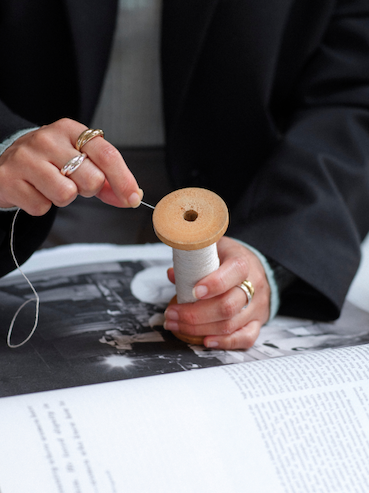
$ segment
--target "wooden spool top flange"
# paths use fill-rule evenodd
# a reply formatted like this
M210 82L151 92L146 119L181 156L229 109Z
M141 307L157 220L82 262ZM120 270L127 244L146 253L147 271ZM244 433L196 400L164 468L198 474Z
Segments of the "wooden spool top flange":
M223 200L215 193L205 189L199 188L185 188L174 191L162 198L156 206L153 215L153 224L156 235L162 242L176 249L183 250L196 250L204 248L218 241L224 234L228 226L229 219L227 206Z

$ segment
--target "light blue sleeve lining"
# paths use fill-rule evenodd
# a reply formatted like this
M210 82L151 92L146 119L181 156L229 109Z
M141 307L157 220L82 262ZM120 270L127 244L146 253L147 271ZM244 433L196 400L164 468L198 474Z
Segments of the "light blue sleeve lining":
M253 247L248 244L244 242L234 238L238 242L244 246L257 256L263 266L270 288L271 292L270 299L270 309L269 322L276 316L280 305L280 299L278 286L275 279L274 273L267 260L266 257Z
M17 132L11 136L1 143L0 144L0 156L2 155L4 151L14 143L17 139L30 132L38 129L40 127L32 127L34 128L24 129L22 130ZM18 207L14 206L16 207L6 208L0 208L0 211L14 211L18 209Z

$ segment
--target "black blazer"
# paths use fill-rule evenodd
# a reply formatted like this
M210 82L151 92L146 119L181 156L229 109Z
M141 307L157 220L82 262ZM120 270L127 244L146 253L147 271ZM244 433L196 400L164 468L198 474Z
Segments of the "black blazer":
M369 1L361 0L163 0L162 33L162 70L168 170L175 186L201 186L216 191L229 205L231 222L228 234L245 241L296 274L300 279L283 294L281 313L312 318L332 319L337 317L360 259L360 243L369 227ZM116 14L116 0L62 0L51 2L47 0L2 0L0 8L0 45L3 49L0 83L0 140L31 123L43 124L67 115L89 125L101 87L110 49ZM43 239L54 211L42 218L23 217L24 224L18 226L16 250L23 261ZM8 253L9 213L3 213L1 222L1 275L12 268ZM21 234L27 226L33 230L33 245Z

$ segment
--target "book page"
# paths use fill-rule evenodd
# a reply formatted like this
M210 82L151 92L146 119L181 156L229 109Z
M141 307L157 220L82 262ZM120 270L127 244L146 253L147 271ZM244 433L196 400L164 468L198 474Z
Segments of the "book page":
M51 493L81 492L86 493L185 493L198 491L202 493L241 492L248 483L257 485L258 491L267 491L271 476L277 482L276 472L268 464L267 449L257 440L258 429L245 412L243 398L226 373L212 373L205 370L159 376L7 398L2 399L0 427L0 493L38 493L44 491ZM283 492L276 484L275 493ZM269 469L267 477L262 472Z
M369 371L367 367L369 347L364 346L323 351L296 356L165 375L20 396L2 399L0 427L0 493L78 492L183 493L193 492L262 493L333 493L367 492L369 488L369 472L367 467L369 456Z
M273 465L285 493L305 492L369 492L369 471L367 466L369 459L369 370L367 363L369 352L368 345L343 349L329 350L324 352L248 365L234 365L223 368L230 375L243 397L259 431L259 435L268 451L269 458Z

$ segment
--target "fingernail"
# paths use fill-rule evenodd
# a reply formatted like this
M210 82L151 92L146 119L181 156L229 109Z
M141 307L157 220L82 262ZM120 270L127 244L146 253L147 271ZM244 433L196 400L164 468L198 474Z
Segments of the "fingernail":
M175 332L179 330L178 324L175 322L171 320L166 320L164 323L164 329L170 331Z
M165 318L168 319L175 321L173 320L178 320L179 318L178 312L176 310L169 308L167 308L164 314Z
M207 295L208 293L208 289L207 287L203 285L199 285L193 289L193 295L196 299L200 299Z
M132 208L136 208L140 205L141 201L141 199L138 193L134 192L135 193L132 193L128 199L129 204Z
M214 341L209 341L207 342L206 340L205 345L207 348L214 348L219 346L219 343L218 342L213 340Z

